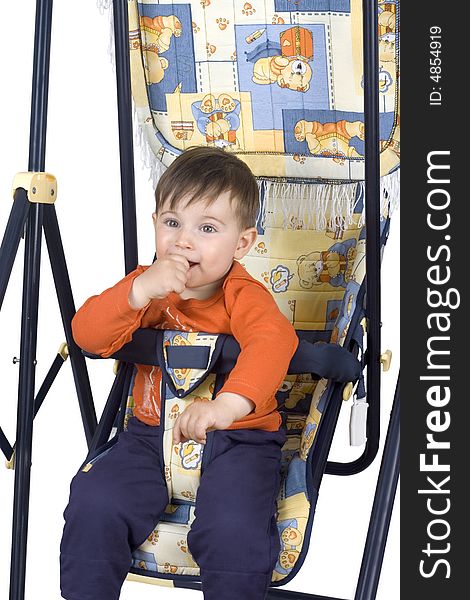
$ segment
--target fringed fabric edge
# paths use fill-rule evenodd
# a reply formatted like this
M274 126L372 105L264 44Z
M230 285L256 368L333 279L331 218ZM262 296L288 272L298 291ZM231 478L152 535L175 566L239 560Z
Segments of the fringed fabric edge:
M109 11L108 15L109 21L109 29L108 50L108 54L109 58L114 70L115 68L115 54L114 31L113 2L113 0L97 0L96 4L99 11L101 15L104 15L105 11Z
M140 149L140 156L142 168L146 168L149 169L149 175L148 180L151 180L154 188L155 188L161 176L166 169L162 162L157 158L149 142L148 138L138 114L137 108L134 103L133 118L133 125L134 139L136 147Z
M157 159L148 139L148 132L146 132L143 124L145 119L139 116L136 105L133 100L133 130L135 146L140 149L140 156L142 168L146 168L150 171L148 180L151 180L154 188L155 188L160 177L166 168L161 161ZM109 33L108 54L114 70L115 68L115 51L114 28L113 5L113 0L97 0L97 8L102 16L109 9Z
M396 170L380 178L380 212L383 217L389 216L390 217L399 205L400 195L400 170L398 167ZM365 186L364 181L360 181L360 187L359 194L362 201L365 202ZM365 215L363 213L362 224L363 224Z
M381 210L383 215L388 209L388 214L392 215L396 208L398 207L400 198L400 169L398 169L389 174L381 179Z
M104 14L104 11L110 8L111 5L112 7L112 1L114 0L97 0L96 4L101 14Z
M344 229L354 224L361 227L365 221L364 205L365 199L365 190L364 181L343 183L311 183L279 182L264 180L258 182L262 201L261 215L260 222L263 229L279 222L279 213L283 216L282 228L286 229L291 228L308 229L321 231L331 228L339 228ZM400 193L400 174L398 169L380 179L380 210L382 216L390 216L398 205Z
M293 220L296 228L319 230L325 230L331 227L345 228L353 223L355 209L360 199L357 194L358 183L347 183L342 185L327 183L317 184L293 183L265 181L263 191L263 204L261 222L263 228L270 226L270 221L275 220L280 212L283 216L283 228L287 229L293 226Z

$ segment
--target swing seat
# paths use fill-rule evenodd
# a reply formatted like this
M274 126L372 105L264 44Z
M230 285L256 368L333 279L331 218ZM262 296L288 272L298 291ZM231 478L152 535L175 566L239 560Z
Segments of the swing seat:
M363 348L365 308L364 143L362 29L362 3L356 0L305 0L301 6L285 0L270 0L261 7L247 2L221 6L208 0L179 3L129 0L129 47L133 94L142 154L155 179L184 149L197 145L215 145L235 154L249 165L259 183L261 208L257 224L258 240L241 264L273 294L281 311L294 326L302 342L276 398L288 436L282 451L282 479L278 497L278 528L282 548L271 579L274 587L288 583L298 571L307 553L318 493L341 403L357 382L357 397L365 403L362 370L367 363ZM192 523L204 448L190 440L175 447L172 443L172 428L177 416L196 398L212 399L219 378L226 375L237 356L237 343L230 337L204 332L138 330L132 341L114 355L123 364L158 364L162 370L162 413L165 474L171 501L154 531L134 554L130 578L144 580L198 581L200 570L189 552L186 538ZM379 2L381 247L386 243L391 214L399 196L398 2ZM132 380L114 423L116 431L125 426L133 411ZM316 362L323 342L336 353L337 361ZM112 440L86 458L91 465L106 450Z
M298 272L290 280L289 289L292 299L286 302L291 322L296 325L300 343L285 379L277 394L278 405L287 433L287 440L282 449L281 487L279 491L277 519L281 549L272 577L272 585L280 585L292 580L306 556L322 472L316 478L308 475L319 454L324 453L324 442L317 448L317 440L323 424L323 417L331 405L341 403L344 387L360 380L362 364L355 357L361 350L364 310L363 304L364 252L364 227L356 225L361 220L362 206L357 203L356 221L343 234L340 244L346 249L354 248L355 252L350 252L350 275L345 286L334 286L327 280L306 292L298 283L296 291L292 280L298 280ZM130 578L146 581L151 578L198 581L199 568L188 550L187 538L194 516L195 503L205 448L191 440L175 446L172 441L172 431L175 420L191 402L202 399L211 400L234 365L239 351L238 343L230 336L198 332L141 329L133 334L133 340L112 356L123 364L156 364L162 369L161 404L163 431L164 467L170 502L160 521L144 543L134 552ZM132 381L125 390L126 402L118 399L121 409L115 420L115 431L122 430L133 413ZM318 234L321 248L332 242L326 232L286 230L277 231L298 240L299 233ZM310 315L311 322L301 321L301 329L295 322L295 306L306 300L302 315ZM86 460L85 469L89 469L108 449L114 438ZM251 257L255 263L269 261L266 257L259 258L254 250ZM384 240L388 229L388 218L382 220ZM326 320L319 324L320 314Z

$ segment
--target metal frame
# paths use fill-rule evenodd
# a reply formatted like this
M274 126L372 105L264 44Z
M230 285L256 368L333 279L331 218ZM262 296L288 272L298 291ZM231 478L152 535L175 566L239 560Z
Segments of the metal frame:
M10 586L10 600L24 600L33 419L61 365L55 360L37 397L35 406L34 394L41 248L41 235L44 230L71 361L87 444L93 448L99 435L88 375L83 355L73 341L70 325L75 309L54 206L28 202L27 191L19 187L14 194L14 203L0 249L0 307L3 300L22 233L25 228L25 244L17 431L15 450L15 478ZM380 227L378 70L377 0L363 0L365 129L367 133L365 145L367 304L368 325L367 340L367 388L369 407L367 427L368 442L361 457L350 463L327 462L326 473L348 475L364 470L374 459L378 451L380 432ZM130 272L137 264L137 245L128 34L127 0L114 0L114 17L124 243L125 271ZM398 384L383 455L363 558L354 600L375 600L398 478L399 428L399 390ZM28 171L44 172L52 9L52 0L37 0L36 12L29 161ZM288 599L339 600L331 597L314 595L274 588L269 591L268 598ZM0 427L0 448L11 460L13 449ZM198 583L178 581L176 587L200 589ZM118 384L129 377L123 372Z
M15 191L13 205L0 249L0 307L3 301L22 234L25 232L25 242L18 398L16 442L14 449L15 478L14 489L11 563L10 572L10 600L23 600L25 592L26 552L28 526L33 424L33 419L63 361L56 358L36 398L36 410L34 397L42 231L44 231L63 323L87 442L90 443L97 425L97 421L84 357L73 340L70 323L75 312L75 308L55 211L55 205L29 202L27 190L19 188ZM37 0L36 11L28 172L45 172L45 160L50 49L52 14L52 0ZM0 428L0 440L1 448L12 465L13 448Z

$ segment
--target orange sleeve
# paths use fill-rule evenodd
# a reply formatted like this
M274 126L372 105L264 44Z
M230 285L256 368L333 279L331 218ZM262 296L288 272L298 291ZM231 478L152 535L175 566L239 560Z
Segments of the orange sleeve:
M298 339L293 327L280 311L270 293L259 282L243 282L241 287L232 284L226 287L226 305L231 318L231 329L241 348L236 364L220 392L230 392L242 395L254 402L255 406L254 413L249 414L252 418L267 414L276 409L275 394L282 383L288 369L290 361L298 346Z
M96 296L90 297L77 312L72 321L72 330L74 339L78 346L87 351L104 357L108 357L132 339L132 334L141 324L142 318L150 304L139 310L135 310L129 305L128 296L134 279L145 270L145 267L138 267L115 285Z

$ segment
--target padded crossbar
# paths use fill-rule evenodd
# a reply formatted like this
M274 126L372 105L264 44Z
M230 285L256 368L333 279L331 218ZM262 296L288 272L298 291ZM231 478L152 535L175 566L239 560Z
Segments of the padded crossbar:
M299 345L290 363L288 374L293 375L309 372L314 376L319 374L330 379L341 382L348 382L357 380L360 374L360 366L357 360L348 353L344 353L335 345L323 345L322 341L315 343L302 338L301 333ZM216 359L211 366L208 360L208 353L207 348L199 346L167 347L168 360L167 364L169 368L204 369L211 367L211 372L225 375L230 372L234 367L240 351L240 346L233 336L224 336L224 340ZM161 335L161 331L153 329L138 329L133 335L133 339L121 349L114 353L112 357L121 361L159 366L165 368L165 364L159 365L159 354L157 350L158 339ZM89 358L97 358L97 356L84 352ZM176 348L177 352L173 353Z

